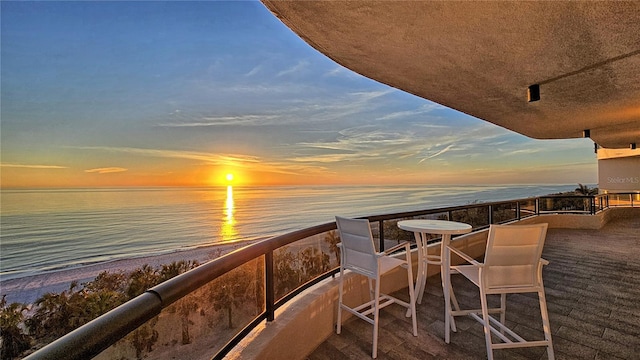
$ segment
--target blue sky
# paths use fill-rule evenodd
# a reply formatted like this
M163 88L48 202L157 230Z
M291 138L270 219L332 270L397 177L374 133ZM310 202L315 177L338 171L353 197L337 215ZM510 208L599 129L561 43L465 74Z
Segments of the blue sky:
M345 69L307 45L258 2L2 2L1 94L2 186L123 186L214 185L223 183L225 173L234 173L238 184L424 184L596 183L597 163L590 139L534 140L376 82Z

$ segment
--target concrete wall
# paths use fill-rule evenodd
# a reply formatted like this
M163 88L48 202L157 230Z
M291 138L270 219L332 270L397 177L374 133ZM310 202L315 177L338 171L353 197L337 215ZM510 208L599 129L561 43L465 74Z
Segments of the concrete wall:
M640 149L631 150L629 149L602 149L598 151L598 186L600 193L640 192Z

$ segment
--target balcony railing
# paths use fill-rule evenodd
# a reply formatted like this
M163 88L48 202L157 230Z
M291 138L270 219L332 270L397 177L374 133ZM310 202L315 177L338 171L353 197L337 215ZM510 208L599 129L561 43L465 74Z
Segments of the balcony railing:
M327 223L281 235L250 245L213 260L150 289L141 295L82 326L27 357L33 359L141 358L145 356L173 356L182 359L186 353L189 358L222 358L262 321L273 321L277 309L305 290L336 273L339 265L335 245L339 240L335 223ZM410 218L447 219L471 224L474 230L486 229L491 224L510 222L549 213L595 214L610 207L640 207L640 193L592 195L588 196L548 196L434 209L371 216L367 217L372 225L372 231L382 250L386 243L412 239L412 234L401 230L396 225L397 221Z

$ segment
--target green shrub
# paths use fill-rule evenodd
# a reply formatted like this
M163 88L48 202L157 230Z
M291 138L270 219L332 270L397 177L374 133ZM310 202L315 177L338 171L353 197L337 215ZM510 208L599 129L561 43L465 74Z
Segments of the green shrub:
M1 347L0 351L2 360L8 359L12 359L31 347L31 336L24 333L21 327L25 317L23 313L29 309L25 304L17 303L12 303L7 306L6 295L3 295L0 301L0 327Z

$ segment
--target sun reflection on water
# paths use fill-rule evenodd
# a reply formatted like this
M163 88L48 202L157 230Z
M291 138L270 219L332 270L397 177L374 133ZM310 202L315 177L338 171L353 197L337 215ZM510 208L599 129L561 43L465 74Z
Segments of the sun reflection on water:
M234 206L233 189L231 185L227 185L227 194L224 211L225 217L221 227L221 233L222 241L232 241L236 240L237 232L235 225L236 222L234 216Z

